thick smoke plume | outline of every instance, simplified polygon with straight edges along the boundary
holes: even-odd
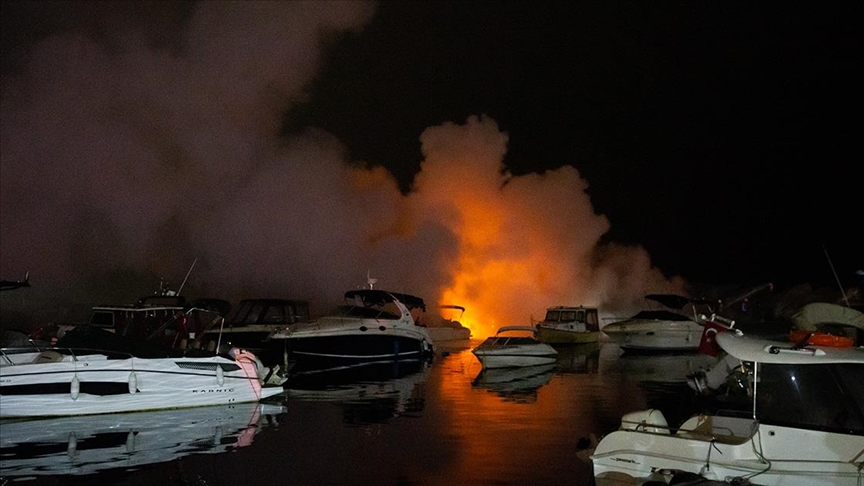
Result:
[[[605,313],[631,312],[648,292],[685,292],[685,281],[665,277],[642,248],[599,243],[612,223],[593,211],[584,180],[572,165],[541,174],[511,176],[503,165],[508,135],[483,114],[428,128],[420,137],[423,160],[410,194],[402,194],[394,177],[374,161],[351,161],[346,147],[331,135],[313,127],[290,139],[281,134],[282,115],[299,102],[323,65],[326,41],[343,32],[358,31],[374,16],[374,5],[358,2],[201,2],[180,19],[161,23],[174,29],[129,29],[131,12],[123,9],[34,42],[21,69],[4,75],[2,83],[2,151],[0,161],[0,275],[4,279],[18,279],[28,271],[33,288],[2,293],[4,311],[16,309],[52,320],[80,319],[79,310],[95,304],[129,302],[154,290],[162,277],[191,297],[279,297],[308,299],[314,312],[323,312],[348,289],[364,285],[368,274],[379,280],[375,287],[420,295],[430,303],[465,304],[476,335],[485,335],[497,325],[529,323],[551,305],[598,305]]]

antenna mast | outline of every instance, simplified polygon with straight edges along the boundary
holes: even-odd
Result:
[[[181,292],[183,287],[188,279],[189,275],[190,275],[192,270],[197,262],[197,258],[195,258],[182,283],[181,284],[179,289],[177,290],[176,295],[180,295],[180,291]]]
[[[839,288],[847,307],[850,307],[850,305],[844,289],[842,285],[835,269],[832,262],[829,253],[823,244],[823,251],[824,251],[830,267],[833,274],[837,282]]]

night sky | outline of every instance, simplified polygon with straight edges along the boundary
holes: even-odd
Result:
[[[9,280],[31,273],[28,305],[49,295],[64,302],[93,302],[146,293],[163,276],[177,286],[194,260],[189,291],[214,295],[303,297],[321,305],[372,275],[385,287],[464,305],[491,321],[536,319],[546,306],[583,303],[617,310],[635,306],[646,292],[683,291],[693,284],[853,284],[864,264],[861,254],[860,9],[858,2],[436,2],[239,2],[2,2],[2,150],[0,154],[0,277]],[[5,292],[4,305],[21,304]]]
[[[706,282],[833,279],[824,249],[846,272],[864,267],[860,242],[853,244],[852,228],[861,228],[860,135],[861,92],[860,87],[860,8],[855,3],[778,5],[765,2],[387,2],[361,36],[348,38],[333,49],[333,61],[312,89],[312,102],[296,109],[299,115],[288,127],[318,124],[348,143],[354,157],[386,165],[407,189],[420,161],[418,133],[426,127],[480,113],[491,116],[510,137],[505,164],[515,175],[573,165],[589,183],[592,205],[611,220],[610,239],[644,245],[661,268]]]

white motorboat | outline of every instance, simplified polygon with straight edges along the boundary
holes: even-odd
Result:
[[[440,320],[425,323],[427,330],[434,344],[455,341],[464,341],[469,340],[472,336],[470,328],[466,327],[461,323],[461,319],[465,311],[465,307],[456,305],[441,305],[439,309],[443,312]],[[458,316],[444,316],[443,313],[454,313],[458,310]]]
[[[546,364],[555,363],[558,354],[556,349],[550,345],[539,341],[534,337],[535,328],[531,326],[505,326],[498,329],[495,336],[488,337],[482,343],[471,350],[485,369],[542,365]]]
[[[697,317],[702,312],[696,308],[695,301],[683,296],[668,294],[651,294],[644,297],[649,301],[649,309],[643,310],[628,318],[609,323],[602,327],[602,332],[608,336],[610,340],[626,351],[643,352],[694,352],[698,350],[703,328]],[[682,310],[689,305],[692,309],[692,313],[686,313]]]
[[[433,352],[433,341],[425,327],[419,324],[425,311],[425,304],[422,298],[406,294],[374,289],[350,290],[344,294],[345,303],[326,315],[308,323],[301,323],[273,334],[270,339],[272,345],[285,350],[291,363],[292,373],[312,369],[322,369],[374,361],[412,359],[430,359]]]
[[[152,342],[130,340],[115,333],[92,327],[84,326],[66,332],[54,347],[46,348],[5,348],[0,351],[0,418],[65,416],[153,410],[251,402],[256,402],[283,392],[282,385],[265,383],[265,370],[253,354],[237,348],[218,354],[192,349],[182,351],[156,345]]]
[[[746,376],[740,382],[746,384],[739,397],[745,404],[742,411],[722,410],[693,416],[678,427],[670,427],[661,411],[653,409],[630,413],[623,417],[620,428],[601,439],[591,455],[596,485],[642,484],[649,481],[673,483],[676,477],[697,475],[708,481],[726,481],[732,484],[858,486],[864,481],[864,347],[827,347],[751,338],[733,330],[717,334],[716,341],[722,350],[743,363]]]
[[[581,306],[577,307],[561,306],[547,308],[544,319],[536,324],[535,336],[539,341],[550,344],[581,344],[597,342],[600,334],[598,310],[594,308]]]
[[[282,404],[258,403],[250,402],[240,404],[143,412],[61,417],[32,420],[3,420],[0,441],[3,457],[0,463],[0,477],[6,478],[31,479],[35,476],[86,475],[117,469],[133,471],[148,465],[172,461],[191,454],[216,454],[229,452],[252,445],[256,435],[272,423],[277,423],[286,410]]]

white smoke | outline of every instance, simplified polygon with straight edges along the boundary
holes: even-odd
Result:
[[[112,30],[112,19],[99,37],[86,30],[69,30],[34,44],[22,72],[3,76],[0,181],[0,277],[13,280],[29,271],[34,288],[3,294],[4,306],[56,307],[138,297],[154,289],[159,277],[168,277],[176,289],[193,261],[197,262],[183,293],[199,296],[306,298],[317,312],[339,299],[343,291],[363,284],[369,271],[381,287],[422,296],[430,302],[449,297],[470,301],[489,322],[526,322],[552,304],[631,306],[649,291],[683,291],[684,281],[665,278],[642,249],[598,244],[611,222],[594,212],[586,192],[588,184],[571,165],[545,173],[515,177],[502,170],[508,139],[491,118],[476,117],[427,129],[420,137],[424,159],[411,194],[401,194],[394,176],[379,166],[351,160],[343,143],[314,127],[290,139],[280,134],[283,113],[306,98],[305,91],[321,69],[326,41],[341,32],[361,30],[374,16],[374,3],[314,2],[199,2],[170,42],[156,43],[141,30]]]

